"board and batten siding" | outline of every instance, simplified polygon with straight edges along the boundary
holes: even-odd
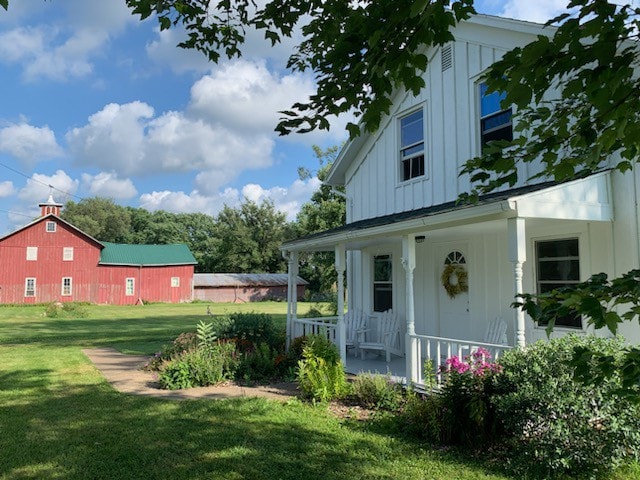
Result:
[[[349,200],[348,223],[361,220],[436,205],[455,200],[463,192],[469,191],[470,183],[467,176],[458,176],[464,162],[480,153],[478,77],[507,51],[517,45],[523,45],[535,39],[532,24],[528,32],[518,32],[503,28],[498,28],[489,21],[490,25],[469,22],[459,25],[455,31],[456,41],[451,43],[452,66],[443,69],[440,49],[431,49],[428,54],[429,65],[424,75],[426,86],[417,96],[401,92],[396,95],[391,115],[384,119],[378,132],[369,136],[346,170],[346,187]],[[400,182],[399,137],[399,118],[420,108],[424,111],[425,175],[405,182]],[[522,166],[520,172],[520,179],[527,179],[537,166]],[[527,183],[522,180],[516,187]]]

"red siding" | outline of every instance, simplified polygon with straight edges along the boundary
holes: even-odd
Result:
[[[48,217],[0,240],[0,303],[46,303],[56,301],[68,301],[116,304],[135,304],[138,300],[158,302],[185,302],[191,300],[191,291],[194,265],[174,266],[132,267],[99,265],[101,245],[54,217]],[[25,278],[36,278],[36,296],[25,297]],[[62,281],[63,277],[72,277],[72,296],[62,296]],[[134,278],[135,295],[125,296],[125,283],[128,276]],[[63,261],[63,247],[73,247],[73,261]],[[27,247],[37,247],[37,261],[27,260]],[[56,222],[56,232],[46,232],[46,224],[49,220]],[[171,277],[179,277],[179,287],[171,287]]]

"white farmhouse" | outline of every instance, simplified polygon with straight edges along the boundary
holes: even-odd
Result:
[[[455,42],[428,51],[429,65],[424,75],[427,87],[417,96],[400,90],[396,93],[391,112],[374,134],[364,134],[347,145],[334,164],[326,183],[346,186],[348,222],[342,227],[289,242],[281,246],[289,261],[290,279],[295,278],[299,253],[315,251],[335,251],[340,299],[343,293],[345,273],[349,289],[347,323],[341,315],[333,325],[319,327],[323,322],[297,318],[295,299],[289,299],[288,332],[290,339],[308,330],[327,330],[336,340],[348,365],[357,357],[370,358],[376,343],[396,342],[391,348],[396,364],[401,357],[402,375],[419,384],[422,380],[424,359],[430,356],[437,364],[442,358],[486,343],[519,346],[546,338],[544,326],[538,326],[511,305],[517,292],[540,292],[588,279],[593,273],[604,272],[614,277],[639,266],[640,226],[638,205],[640,186],[638,170],[624,174],[605,172],[562,184],[539,180],[527,182],[537,166],[521,166],[518,185],[486,196],[476,205],[455,205],[459,194],[470,190],[469,179],[458,175],[466,160],[480,154],[484,141],[512,137],[511,109],[501,110],[499,94],[486,95],[480,75],[509,49],[532,42],[537,35],[550,33],[542,25],[478,14],[454,29]],[[387,327],[375,322],[390,308],[400,323],[398,341],[383,336]],[[582,318],[567,318],[555,327],[554,336],[588,331]],[[640,342],[639,326],[625,324],[621,332],[630,342]],[[371,332],[355,334],[351,326],[356,316],[365,316],[360,322]],[[378,337],[366,337],[377,329]]]

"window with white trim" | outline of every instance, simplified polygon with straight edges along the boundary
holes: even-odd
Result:
[[[180,277],[171,277],[171,287],[179,287],[180,285]]]
[[[480,129],[481,147],[484,148],[488,142],[496,140],[506,140],[510,141],[513,139],[512,116],[512,108],[501,109],[501,102],[506,96],[505,92],[495,92],[487,93],[488,88],[485,82],[479,84],[480,110]]]
[[[72,247],[64,247],[63,250],[63,261],[73,261],[74,257],[74,248]]]
[[[128,296],[133,296],[135,292],[135,279],[131,277],[127,278],[126,277],[125,286],[125,295]]]
[[[425,158],[424,135],[424,127],[423,110],[420,109],[399,119],[400,125],[400,177],[401,181],[405,181],[425,175]]]
[[[577,238],[562,239],[539,241],[535,242],[536,260],[536,273],[537,293],[541,294],[580,283],[579,246]],[[581,316],[567,316],[556,320],[555,326],[582,329],[582,323]],[[540,326],[546,326],[546,323],[541,323]]]
[[[25,297],[35,297],[36,295],[36,278],[30,277],[29,277],[25,279]]]
[[[47,221],[46,224],[46,232],[53,233],[51,232],[56,232],[57,225],[56,222],[51,221]]]
[[[374,265],[373,280],[373,310],[376,312],[383,312],[393,308],[392,261],[391,255],[380,255],[374,257],[373,261]]]
[[[62,282],[61,295],[64,296],[71,296],[72,294],[72,278],[70,277],[64,277],[62,278]]]
[[[28,246],[26,249],[26,260],[29,261],[37,261],[38,251],[38,247]]]

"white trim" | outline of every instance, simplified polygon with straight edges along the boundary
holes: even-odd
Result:
[[[126,278],[125,279],[125,296],[134,296],[135,294],[135,278],[133,277],[128,277]]]
[[[74,259],[74,247],[63,247],[63,261],[73,261]]]
[[[24,297],[27,297],[31,298],[36,297],[37,291],[37,282],[35,277],[26,277],[25,280],[25,284]],[[29,290],[28,289],[28,285],[30,280],[32,281],[33,287],[33,292],[32,294],[28,294]]]
[[[72,277],[62,277],[61,286],[61,296],[72,296],[73,294],[73,284]],[[65,280],[66,280],[69,279],[68,292],[66,292],[65,287]]]
[[[38,257],[38,247],[36,246],[27,246],[26,249],[26,261],[37,261]]]

